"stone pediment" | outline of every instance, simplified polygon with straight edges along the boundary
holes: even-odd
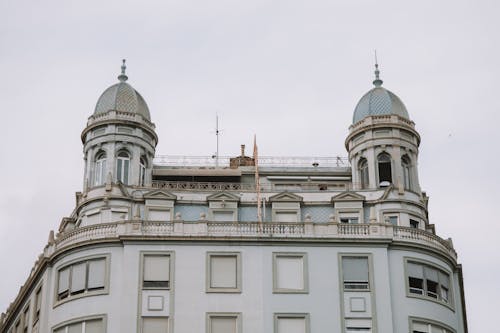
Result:
[[[209,201],[225,201],[229,202],[236,201],[240,201],[240,197],[231,193],[227,192],[221,192],[217,193],[207,196],[206,200]]]
[[[269,200],[271,202],[302,202],[303,200],[304,199],[300,196],[293,193],[287,192],[283,192],[281,193],[280,193],[270,197]]]
[[[332,202],[347,201],[364,201],[365,199],[365,197],[361,195],[354,192],[346,191],[348,192],[343,192],[331,198]]]
[[[151,191],[144,194],[144,198],[147,199],[152,200],[150,199],[163,200],[176,200],[177,198],[177,196],[167,191],[161,190],[153,190],[155,191]]]

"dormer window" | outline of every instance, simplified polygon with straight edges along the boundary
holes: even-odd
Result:
[[[367,159],[363,158],[359,161],[358,165],[359,177],[361,188],[364,189],[368,188],[369,184],[368,167]]]
[[[391,160],[390,156],[386,153],[383,153],[379,155],[377,159],[378,163],[378,167],[379,185],[381,187],[387,186],[393,183],[392,178],[392,173]]]
[[[404,188],[407,189],[411,189],[411,162],[410,158],[406,155],[404,155],[401,160],[402,169],[403,175],[403,180]]]
[[[105,180],[106,168],[106,154],[103,152],[101,152],[96,155],[94,173],[94,185],[98,186],[104,184]]]
[[[126,185],[128,185],[129,172],[130,162],[130,157],[128,153],[124,151],[123,151],[118,154],[117,163],[117,172],[116,174],[117,180]]]

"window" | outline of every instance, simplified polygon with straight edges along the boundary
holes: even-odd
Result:
[[[403,173],[403,178],[404,188],[407,189],[411,189],[411,162],[410,158],[406,155],[404,155],[401,160],[402,171]]]
[[[390,224],[397,227],[399,218],[397,215],[388,215],[386,216],[385,217],[385,222]]]
[[[208,313],[207,316],[207,333],[237,333],[241,332],[241,313]]]
[[[106,258],[99,258],[95,259],[91,259],[71,264],[58,270],[57,300],[61,300],[81,294],[88,294],[96,291],[99,292],[105,290],[106,266]]]
[[[35,294],[34,312],[33,319],[33,325],[34,325],[38,322],[40,315],[41,306],[42,296],[42,287],[40,286],[37,290]]]
[[[449,284],[450,278],[449,274],[432,266],[416,262],[407,262],[408,282],[408,290],[410,294],[416,295],[420,295],[424,297],[431,298],[446,303],[450,303],[449,294]]]
[[[168,317],[143,317],[142,322],[142,333],[168,333]]]
[[[377,157],[378,163],[379,187],[380,186],[387,186],[391,184],[392,182],[392,175],[391,160],[390,156],[386,153],[382,153]]]
[[[240,253],[221,252],[207,253],[207,292],[241,292],[241,266]]]
[[[232,211],[212,211],[213,221],[218,222],[232,222],[235,220],[234,217],[234,211],[230,210]]]
[[[29,305],[24,309],[22,317],[22,331],[23,333],[27,333],[28,332],[29,322]]]
[[[421,321],[413,321],[411,325],[411,333],[452,333],[452,331],[441,326],[442,325],[437,325],[433,323],[428,323]]]
[[[146,182],[146,161],[145,157],[141,157],[140,159],[139,178],[139,186],[144,186]]]
[[[412,219],[409,220],[410,227],[417,229],[419,228],[419,221]]]
[[[358,257],[342,256],[342,264],[343,282],[344,290],[369,290],[369,274],[368,257]]]
[[[298,314],[292,313],[290,314],[275,314],[274,319],[274,333],[305,333],[309,332],[309,314]]]
[[[14,331],[13,333],[22,333],[22,330],[21,319],[18,319],[16,323],[15,322]]]
[[[146,254],[143,258],[143,280],[142,284],[144,289],[166,289],[170,288],[170,256],[161,254]]]
[[[123,151],[118,154],[117,163],[117,180],[126,185],[128,185],[129,170],[130,162],[130,158],[128,153],[124,151]]]
[[[295,211],[278,211],[276,212],[275,213],[275,221],[278,222],[290,223],[291,222],[298,222],[298,213]]]
[[[361,158],[358,165],[359,176],[360,178],[361,188],[364,189],[368,188],[369,184],[368,164],[366,159],[365,158]]]
[[[92,319],[81,321],[76,322],[60,326],[53,330],[54,333],[104,333],[104,325],[102,317],[97,319]]]
[[[359,217],[355,216],[341,216],[340,219],[340,223],[351,224],[355,224],[359,223]]]
[[[153,221],[162,221],[166,222],[171,221],[171,214],[170,209],[151,208],[147,207],[148,220]]]
[[[308,288],[306,253],[273,253],[273,291],[277,293],[302,293],[307,292]]]
[[[101,152],[96,155],[94,171],[94,185],[96,186],[104,184],[106,179],[106,154],[103,152]]]
[[[371,324],[371,319],[346,319],[345,322],[346,329],[346,333],[356,333],[363,332],[367,333],[371,332],[372,322]]]

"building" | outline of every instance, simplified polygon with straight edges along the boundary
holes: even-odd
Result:
[[[124,64],[119,81],[103,92],[82,134],[85,167],[82,192],[76,193],[76,207],[69,217],[63,218],[57,234],[51,233],[47,244],[18,295],[1,317],[0,333],[90,333],[103,332],[180,333],[195,332],[218,333],[266,332],[283,333],[364,332],[397,333],[404,332],[467,333],[462,271],[451,241],[438,237],[427,215],[428,196],[420,189],[417,166],[420,137],[402,101],[382,85],[377,67],[373,88],[364,95],[357,104],[345,143],[349,158],[268,158],[245,155],[244,146],[239,157],[214,159],[155,157],[158,138],[146,101],[128,84]]]

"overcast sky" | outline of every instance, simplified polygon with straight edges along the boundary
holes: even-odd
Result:
[[[373,86],[373,51],[377,48],[383,84],[403,100],[421,136],[419,168],[421,186],[430,197],[430,221],[442,238],[452,237],[464,268],[467,309],[470,332],[498,332],[497,313],[500,308],[500,224],[497,207],[500,196],[499,161],[500,4],[499,0],[483,1],[436,0],[428,1],[309,0],[195,1],[183,0],[141,1],[4,1],[0,2],[0,260],[3,272],[0,287],[0,312],[4,312],[26,279],[34,261],[46,243],[49,229],[57,229],[62,217],[69,216],[74,208],[74,192],[82,190],[83,164],[80,134],[101,93],[117,81],[121,59],[127,59],[129,81],[147,101],[160,139],[156,154],[175,155],[211,155],[215,150],[214,119],[217,112],[220,118],[222,155],[237,155],[243,142],[250,147],[255,132],[261,155],[312,156],[347,155],[344,144],[355,106],[362,95]]]

